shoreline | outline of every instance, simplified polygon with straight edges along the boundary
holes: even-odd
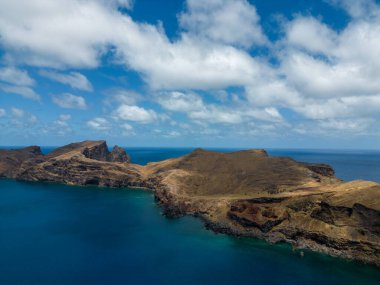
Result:
[[[380,229],[378,225],[380,218],[380,184],[367,181],[357,181],[345,182],[335,177],[334,170],[327,164],[301,163],[286,157],[270,157],[265,150],[249,150],[230,153],[222,153],[197,149],[185,156],[142,165],[132,164],[124,150],[116,146],[110,153],[105,141],[86,141],[65,146],[43,155],[39,147],[31,147],[19,150],[0,150],[0,176],[22,181],[59,184],[73,186],[85,186],[119,189],[124,187],[153,193],[155,202],[162,208],[162,214],[169,218],[179,218],[188,214],[201,219],[205,227],[213,232],[242,237],[262,239],[270,244],[284,242],[300,250],[305,249],[349,260],[355,260],[380,267]]]

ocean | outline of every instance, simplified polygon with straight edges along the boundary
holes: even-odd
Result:
[[[195,218],[167,219],[161,215],[161,209],[154,203],[153,194],[147,191],[128,189],[111,189],[92,187],[82,187],[37,183],[29,183],[0,179],[0,285],[25,284],[108,284],[298,284],[379,284],[380,270],[373,267],[316,253],[305,251],[303,256],[286,244],[270,245],[260,240],[230,237],[204,229],[202,222]],[[268,151],[271,155],[288,156],[301,161],[329,163],[336,169],[337,176],[345,180],[364,179],[380,182],[380,151],[358,151],[280,150],[272,149]],[[143,164],[185,154],[192,150],[181,148],[127,148],[133,162]],[[45,153],[51,149],[44,148]]]

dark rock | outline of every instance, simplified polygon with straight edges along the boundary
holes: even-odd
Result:
[[[107,161],[109,160],[110,152],[109,153],[108,147],[105,141],[104,141],[99,144],[93,145],[95,146],[86,147],[82,152],[85,157],[91,159],[102,161]]]
[[[304,165],[309,169],[314,172],[320,175],[327,177],[334,177],[335,173],[334,169],[329,165],[325,164],[309,163],[301,163]]]
[[[128,163],[130,162],[130,158],[123,148],[119,147],[120,146],[115,146],[112,151],[108,156],[108,161],[113,162]]]

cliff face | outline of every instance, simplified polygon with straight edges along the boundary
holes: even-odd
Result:
[[[43,156],[40,147],[36,146],[31,146],[25,148],[13,150],[0,150],[0,177],[7,177],[12,178],[17,171],[21,164],[25,161],[29,159],[33,159]]]
[[[380,184],[366,181],[354,181],[346,183],[336,178],[332,167],[322,164],[300,163],[285,157],[272,157],[262,150],[252,150],[229,153],[218,153],[198,149],[185,156],[143,166],[132,164],[126,152],[117,146],[110,153],[105,141],[84,141],[59,148],[44,156],[37,146],[18,150],[0,150],[0,176],[30,181],[44,181],[57,182],[75,185],[94,185],[116,187],[145,187],[153,190],[157,201],[162,205],[164,214],[170,217],[178,217],[189,214],[201,217],[205,222],[207,227],[219,232],[243,236],[263,238],[270,242],[286,241],[299,248],[307,248],[337,256],[358,260],[380,266]]]
[[[155,187],[157,200],[163,204],[165,215],[177,217],[187,214],[193,214],[203,218],[207,226],[215,231],[242,236],[263,238],[270,242],[288,242],[299,248],[304,248],[350,259],[355,259],[380,266],[380,184],[364,181],[344,182],[334,176],[334,170],[328,165],[318,164],[299,163],[289,158],[271,157],[262,151],[243,151],[232,153],[220,153],[198,150],[180,158],[150,164],[144,168],[145,174],[160,186]]]
[[[17,179],[31,181],[38,181],[57,182],[74,185],[93,185],[115,187],[138,186],[142,181],[138,166],[127,163],[129,158],[125,151],[117,147],[110,154],[106,142],[102,141],[86,141],[79,143],[71,144],[57,149],[44,156],[40,155],[22,161],[17,168],[13,170],[12,177]]]

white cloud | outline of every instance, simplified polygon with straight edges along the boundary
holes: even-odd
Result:
[[[122,128],[127,131],[133,131],[134,127],[129,124],[125,123],[121,125]]]
[[[187,94],[180,92],[168,92],[170,93],[160,94],[157,99],[158,103],[167,110],[179,112],[187,112],[196,110],[197,111],[205,109],[202,98],[198,95],[193,93]]]
[[[13,62],[24,62],[31,65],[51,67],[98,67],[100,57],[106,50],[106,46],[114,41],[115,30],[119,31],[121,26],[123,26],[121,14],[116,12],[117,4],[124,6],[131,1],[114,1],[110,2],[95,0],[83,1],[71,0],[57,0],[53,1],[39,0],[24,1],[20,0],[3,0],[0,4],[0,29],[2,46],[6,49]]]
[[[331,4],[335,4],[335,5],[343,7],[348,13],[350,15],[354,18],[359,18],[372,17],[377,15],[378,17],[379,8],[375,1],[371,0],[328,0]]]
[[[189,116],[191,119],[203,121],[214,123],[237,124],[242,122],[242,116],[240,112],[227,110],[228,109],[223,109],[212,106],[210,106],[207,110],[195,111],[189,113]]]
[[[40,100],[40,96],[32,89],[26,86],[18,86],[10,85],[0,84],[0,90],[6,93],[21,95],[23,97],[27,99],[36,100],[36,101]]]
[[[165,137],[168,138],[175,138],[181,136],[181,133],[177,131],[170,131],[162,135]]]
[[[20,128],[30,127],[35,125],[38,121],[37,117],[34,115],[25,111],[22,109],[13,107],[10,111],[11,119],[10,123],[15,127]]]
[[[42,69],[39,73],[40,75],[63,84],[66,84],[70,86],[75,89],[86,91],[92,91],[93,89],[91,82],[82,74],[77,72],[70,72],[69,74],[65,74],[53,71],[43,70]]]
[[[99,117],[91,120],[87,121],[87,126],[95,130],[104,131],[110,129],[110,123],[104,118]]]
[[[62,108],[81,109],[85,109],[88,107],[84,98],[80,96],[76,96],[69,93],[62,93],[64,94],[54,95],[52,96],[52,100],[54,103]]]
[[[59,116],[59,120],[62,121],[66,122],[70,120],[71,119],[71,115],[69,114],[62,114]]]
[[[71,119],[71,115],[67,114],[62,114],[60,115],[59,115],[58,119],[54,121],[52,125],[45,128],[44,131],[46,132],[50,132],[50,131],[59,136],[63,136],[72,131],[71,127],[69,126],[69,122]]]
[[[109,105],[115,102],[121,104],[133,105],[135,104],[142,99],[142,96],[134,91],[121,88],[113,88],[109,89],[104,92],[107,97],[108,97],[105,101],[105,103]]]
[[[150,123],[156,121],[158,117],[156,113],[152,110],[148,110],[138,106],[125,105],[125,104],[118,107],[115,113],[116,117],[116,118],[127,121],[131,121],[144,124],[146,123]]]
[[[279,122],[284,120],[276,108],[271,107],[261,108],[247,108],[246,103],[238,101],[239,104],[229,108],[224,105],[205,104],[201,97],[197,94],[193,93],[173,92],[159,94],[157,98],[158,103],[167,110],[186,113],[190,119],[200,122],[234,124],[238,124],[253,118],[266,121],[275,121]]]
[[[6,114],[6,110],[1,108],[0,109],[0,118],[5,116]]]
[[[335,99],[336,98],[322,101],[306,101],[304,105],[297,107],[296,106],[296,110],[304,115],[305,117],[313,119],[347,118],[364,117],[375,116],[380,114],[380,96],[355,96],[353,97],[347,97]]]
[[[15,85],[22,86],[33,86],[35,83],[34,79],[33,79],[29,76],[28,72],[24,70],[20,70],[14,67],[2,67],[4,68],[0,68],[0,81],[1,81]]]
[[[68,122],[71,118],[71,115],[67,114],[63,114],[59,115],[58,119],[54,122],[57,127],[68,128]]]
[[[338,36],[336,32],[332,30],[326,25],[322,23],[316,19],[312,17],[298,17],[290,23],[287,28],[286,37],[287,43],[292,45],[299,46],[313,52],[320,52],[329,54],[331,50],[335,48],[337,41]]]
[[[132,125],[125,123],[120,126],[122,130],[122,135],[127,136],[135,136],[136,134]]]
[[[246,0],[215,0],[205,1],[187,0],[184,12],[179,15],[180,30],[175,39],[169,39],[162,26],[136,22],[120,8],[132,9],[132,2],[123,0],[57,0],[53,1],[39,0],[3,0],[0,4],[0,43],[6,54],[4,60],[11,66],[21,64],[64,69],[69,68],[91,68],[99,66],[103,55],[111,56],[113,61],[139,73],[148,84],[153,94],[160,94],[154,98],[164,109],[174,112],[184,112],[191,120],[201,123],[241,124],[256,121],[267,121],[266,126],[285,123],[279,109],[287,108],[318,122],[367,119],[377,116],[380,93],[380,9],[376,2],[368,0],[332,0],[328,1],[345,8],[352,17],[347,25],[338,32],[318,18],[297,16],[284,25],[284,37],[274,44],[269,43],[261,29],[256,9]],[[144,98],[138,94],[124,89],[113,89],[108,96],[109,105],[118,104],[114,116],[121,120],[142,123],[157,121],[170,123],[170,117],[136,105]],[[1,80],[16,85],[12,72],[18,72],[23,79],[20,87],[3,83],[0,87],[4,92],[20,94],[29,98],[40,98],[30,87],[34,82],[26,72],[15,69],[4,72]],[[91,90],[91,83],[79,73],[48,71],[48,77],[81,90]],[[85,109],[86,104],[85,98],[69,94],[53,96],[53,101],[61,107]],[[269,54],[268,59],[248,52],[257,45],[267,45]],[[219,92],[221,100],[216,103],[208,103],[200,91]],[[244,94],[230,95],[222,88],[242,87]],[[269,57],[279,61],[275,67],[268,62]]]
[[[276,108],[272,107],[266,107],[268,108],[258,109],[252,109],[248,111],[246,115],[257,119],[262,121],[281,122],[284,120],[282,116]]]
[[[16,118],[20,118],[24,117],[25,113],[24,110],[17,108],[12,108],[11,111],[12,116]]]
[[[342,31],[338,34],[317,19],[309,17],[298,17],[288,25],[286,49],[282,59],[282,72],[289,82],[294,85],[302,95],[314,97],[338,97],[368,95],[375,95],[380,94],[380,84],[378,79],[380,75],[380,59],[377,54],[380,49],[380,9],[378,8],[379,18],[362,19],[353,21]],[[315,57],[315,52],[321,53],[322,57]]]
[[[41,0],[31,0],[21,4],[14,0],[5,0],[0,3],[0,31],[2,35],[1,42],[12,61],[26,63],[30,65],[61,68],[68,67],[97,67],[102,56],[113,46],[118,59],[129,67],[141,73],[145,79],[152,87],[169,89],[184,88],[199,88],[204,89],[243,85],[258,73],[260,66],[249,54],[237,48],[217,42],[209,41],[205,42],[196,38],[183,34],[180,39],[174,42],[170,41],[159,26],[135,23],[128,15],[123,14],[116,10],[114,5],[108,5],[103,1],[58,0],[48,2]]]
[[[319,121],[318,125],[322,130],[326,131],[343,131],[358,132],[365,131],[373,122],[372,120],[364,119],[357,119],[353,120],[351,119],[347,120],[328,119],[330,120],[325,120]]]
[[[179,20],[181,27],[187,31],[189,35],[198,38],[229,44],[245,47],[249,47],[255,44],[260,45],[267,43],[266,38],[263,33],[259,21],[259,17],[254,6],[250,5],[246,0],[234,0],[236,1],[224,0],[201,1],[195,0],[187,0],[187,10],[179,16]]]
[[[130,9],[132,9],[134,4],[134,0],[100,0],[107,3],[111,3],[112,4],[117,6],[115,7],[120,7]]]
[[[140,72],[153,89],[203,89],[224,88],[230,86],[242,86],[251,81],[254,77],[258,76],[260,65],[249,54],[234,47],[210,43],[204,43],[196,39],[189,38],[185,36],[178,42],[170,43],[168,39],[154,28],[145,26],[131,34],[136,34],[137,38],[131,38],[120,49],[120,57],[127,65]]]

